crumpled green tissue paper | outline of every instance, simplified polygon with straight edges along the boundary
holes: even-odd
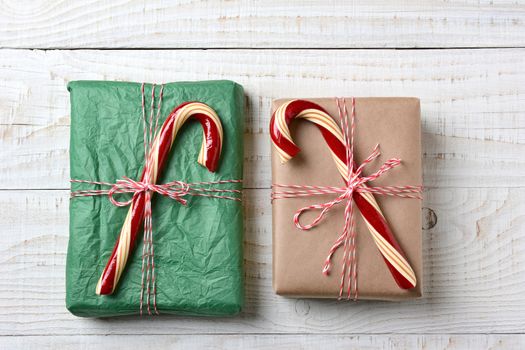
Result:
[[[155,194],[152,201],[157,291],[157,307],[161,314],[216,316],[234,315],[241,310],[244,300],[242,243],[243,229],[242,202],[205,197],[188,197],[187,208],[169,198]],[[68,84],[71,101],[70,178],[114,183],[123,176],[138,180],[144,164],[143,130],[140,83],[100,81],[75,81]],[[69,311],[78,316],[97,317],[138,314],[140,301],[142,250],[142,229],[137,239],[135,248],[129,257],[126,267],[114,293],[108,296],[100,296],[95,293],[98,280],[109,258],[127,213],[129,207],[116,207],[104,196],[71,198],[70,203],[70,231],[66,271],[66,305]],[[175,140],[158,182],[160,184],[175,180],[189,182],[243,179],[243,128],[244,96],[242,86],[230,81],[204,81],[200,82],[181,82],[165,84],[160,119],[161,124],[175,107],[184,102],[195,101],[206,103],[218,113],[224,130],[223,147],[217,171],[213,174],[197,163],[203,133],[200,123],[191,119],[185,124]],[[94,185],[72,183],[72,190],[97,189]],[[149,108],[152,85],[146,84],[145,89],[147,112]],[[242,184],[226,184],[227,188],[240,189]],[[158,100],[160,89],[158,85],[155,93]]]

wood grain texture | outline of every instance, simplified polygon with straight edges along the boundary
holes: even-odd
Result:
[[[522,187],[525,182],[525,68],[525,49],[502,49],[498,50],[278,50],[234,50],[99,51],[95,50],[53,51],[0,50],[0,189],[68,189],[69,96],[66,87],[68,81],[79,79],[99,79],[159,82],[185,80],[232,79],[243,85],[247,96],[246,128],[245,132],[246,188],[270,188],[270,145],[267,131],[270,115],[271,100],[278,97],[343,96],[416,96],[421,97],[424,164],[424,183],[426,187]]]
[[[90,349],[121,350],[124,344],[131,343],[140,348],[166,349],[175,347],[185,349],[242,350],[248,349],[259,350],[272,350],[281,348],[289,350],[310,349],[326,349],[328,344],[348,350],[357,349],[380,350],[431,349],[452,350],[477,349],[507,350],[522,349],[525,345],[525,336],[521,335],[405,335],[401,336],[369,335],[354,336],[350,335],[320,335],[298,334],[290,335],[283,334],[279,335],[181,335],[147,336],[143,335],[85,336],[68,337],[60,336],[47,337],[39,336],[0,338],[0,346],[4,345],[11,350],[23,349],[52,350],[59,348],[63,350],[78,349]]]
[[[200,1],[126,1],[0,0],[0,230],[0,268],[3,278],[0,294],[0,349],[119,349],[124,347],[238,349],[323,349],[335,347],[349,349],[521,349],[525,347],[525,230],[525,2],[521,0],[361,1]],[[64,307],[64,277],[68,234],[69,102],[66,83],[78,79],[97,79],[157,82],[189,80],[230,79],[244,85],[247,98],[245,141],[245,249],[246,307],[238,318],[195,318],[161,317],[155,319],[127,317],[99,320],[75,318]],[[423,211],[424,299],[402,303],[375,302],[341,303],[327,300],[289,299],[276,296],[271,289],[271,266],[270,145],[267,132],[272,99],[286,97],[351,96],[416,96],[421,98],[425,197]]]
[[[259,2],[247,1],[203,1],[191,0],[172,2],[158,0],[146,1],[33,1],[3,0],[0,4],[0,47],[23,48],[245,48],[374,48],[393,47],[397,48],[430,47],[523,47],[525,40],[525,7],[523,1],[473,1],[469,0],[435,1],[426,0],[413,2],[378,0],[361,2],[353,1],[307,1],[285,2],[276,0]]]
[[[525,221],[525,189],[473,188],[469,189],[434,189],[425,191],[424,206],[436,212],[437,222],[433,228],[424,231],[424,298],[409,302],[374,302],[344,303],[327,300],[289,299],[274,295],[271,285],[271,209],[268,190],[246,190],[245,195],[245,249],[246,305],[240,316],[231,318],[192,318],[160,317],[156,319],[129,317],[102,320],[80,319],[69,314],[64,305],[64,273],[68,232],[68,192],[64,190],[50,190],[0,191],[0,201],[3,205],[3,219],[0,223],[0,261],[3,283],[0,289],[0,307],[7,311],[0,315],[0,335],[82,335],[240,333],[332,333],[336,334],[437,333],[521,333],[524,327],[525,297],[522,290],[525,283],[525,237],[522,232]]]

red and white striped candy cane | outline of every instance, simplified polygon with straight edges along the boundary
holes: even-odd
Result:
[[[180,105],[173,110],[165,121],[150,147],[147,160],[139,182],[154,185],[156,181],[179,130],[188,119],[194,118],[199,121],[203,129],[203,141],[198,159],[198,163],[204,166],[212,173],[216,170],[222,147],[223,133],[221,122],[215,111],[204,103],[196,102],[189,102]],[[131,205],[117,241],[107,264],[97,284],[96,293],[100,295],[107,295],[113,293],[124,269],[130,253],[134,247],[136,238],[144,218],[145,209],[151,211],[148,207],[151,191],[142,191],[135,194],[131,201]]]
[[[322,107],[312,102],[304,100],[292,100],[279,107],[272,116],[270,123],[270,133],[273,144],[283,163],[294,157],[300,150],[293,141],[290,133],[289,126],[294,119],[305,119],[315,124],[321,132],[330,150],[338,170],[347,183],[351,173],[346,165],[349,159],[353,167],[352,155],[347,158],[347,150],[344,137],[339,125],[335,121]],[[376,245],[381,253],[385,262],[399,287],[405,289],[415,288],[416,282],[416,276],[394,236],[372,193],[368,192],[353,191],[352,197],[363,217]],[[328,261],[335,251],[331,249]],[[334,248],[338,247],[337,242]]]

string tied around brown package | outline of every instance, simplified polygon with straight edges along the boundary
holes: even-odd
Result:
[[[379,143],[361,165],[357,166],[354,159],[355,97],[351,101],[352,109],[349,117],[345,99],[336,98],[336,102],[340,119],[340,131],[337,125],[324,109],[308,101],[298,100],[289,102],[276,111],[272,117],[271,127],[272,141],[284,161],[289,160],[298,150],[291,139],[288,125],[294,117],[307,119],[315,123],[322,131],[346,185],[340,187],[326,186],[272,184],[271,200],[328,195],[338,195],[335,199],[319,204],[308,205],[297,210],[293,217],[293,222],[298,229],[309,230],[317,226],[325,217],[328,212],[339,204],[345,203],[343,231],[333,244],[324,263],[322,271],[326,276],[330,273],[333,255],[343,245],[343,253],[338,300],[343,299],[343,293],[346,284],[346,299],[358,300],[356,229],[354,214],[354,202],[356,203],[375,242],[393,276],[400,287],[406,289],[415,287],[416,281],[415,274],[390,230],[373,195],[384,195],[405,198],[422,199],[422,186],[368,186],[367,183],[377,179],[387,172],[401,164],[401,159],[392,158],[383,163],[377,171],[367,177],[362,174],[365,167],[380,156]],[[308,224],[301,224],[300,219],[301,215],[312,210],[322,211]]]
[[[142,102],[142,114],[145,164],[139,181],[124,176],[114,183],[75,179],[69,180],[73,183],[83,183],[108,188],[71,191],[71,198],[107,195],[111,203],[119,207],[130,206],[129,211],[110,257],[97,284],[96,294],[105,295],[113,293],[121,276],[143,221],[143,242],[139,314],[143,315],[143,305],[146,304],[148,315],[159,314],[156,297],[156,278],[154,254],[152,213],[151,200],[154,193],[168,197],[186,206],[188,203],[187,196],[194,196],[241,201],[242,189],[220,188],[226,184],[241,184],[242,180],[224,180],[195,182],[189,183],[178,180],[158,185],[156,181],[178,132],[186,120],[193,117],[200,122],[204,132],[202,144],[198,162],[212,172],[216,170],[222,147],[223,131],[219,117],[212,108],[202,102],[190,102],[182,103],[173,110],[159,129],[159,120],[163,97],[164,86],[162,85],[159,93],[156,117],[154,118],[155,85],[152,86],[149,121],[146,115],[145,98],[145,84],[141,84]],[[117,200],[114,195],[131,194],[130,200]]]

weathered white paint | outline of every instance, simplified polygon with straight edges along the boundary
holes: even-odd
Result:
[[[139,348],[288,349],[316,348],[375,349],[482,349],[519,349],[525,347],[525,294],[525,187],[525,7],[522,1],[475,1],[467,0],[406,2],[377,0],[363,2],[311,1],[296,2],[202,1],[104,1],[80,2],[39,0],[29,2],[0,0],[0,95],[0,271],[3,277],[0,289],[0,344],[1,349]],[[67,237],[69,104],[66,83],[79,78],[160,82],[184,80],[233,79],[246,88],[247,106],[245,138],[246,272],[246,308],[239,317],[219,319],[163,317],[153,320],[128,317],[105,320],[77,319],[64,308],[64,272]],[[424,217],[425,299],[404,303],[362,302],[357,304],[275,297],[271,289],[271,227],[268,125],[270,100],[279,97],[344,96],[418,96],[422,101],[425,201]],[[178,50],[11,50],[6,48],[174,48]],[[385,48],[436,48],[431,50],[394,50]]]
[[[137,348],[167,349],[178,348],[187,349],[244,350],[248,349],[263,350],[288,349],[286,350],[341,348],[348,350],[358,350],[362,349],[375,350],[437,349],[448,350],[481,349],[503,350],[520,349],[525,346],[525,336],[521,335],[375,335],[343,335],[273,334],[269,335],[157,335],[74,336],[38,336],[12,337],[0,339],[0,344],[11,350],[24,349],[48,350],[93,349],[118,350],[122,349],[124,344],[132,344]]]
[[[189,0],[174,2],[157,0],[143,1],[42,1],[2,0],[0,4],[0,46],[27,48],[188,48],[232,47],[237,48],[321,48],[448,47],[498,47],[523,46],[525,38],[525,10],[522,1],[450,0],[391,1],[387,0],[349,1],[212,1]]]

